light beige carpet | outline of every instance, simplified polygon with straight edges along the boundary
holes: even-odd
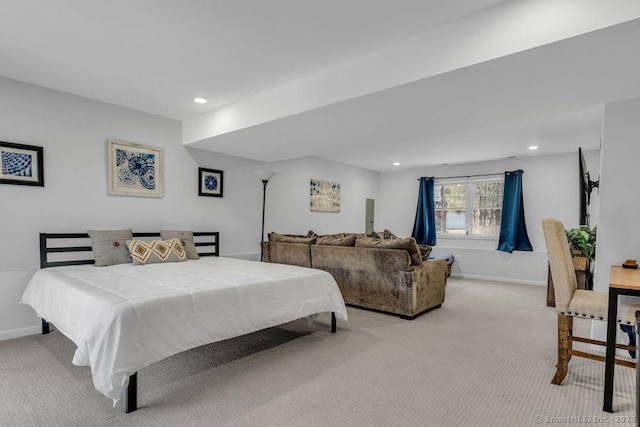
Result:
[[[556,313],[545,305],[546,289],[542,287],[455,279],[450,279],[443,307],[410,321],[379,313],[349,307],[350,324],[339,323],[338,334],[329,333],[329,314],[322,314],[310,328],[305,320],[172,356],[139,372],[139,411],[124,415],[122,405],[112,408],[110,401],[94,390],[88,369],[71,365],[74,345],[58,332],[0,342],[0,425],[14,426],[31,425],[129,425],[152,426],[178,425],[235,426],[482,426],[575,425],[580,420],[609,421],[608,425],[630,425],[635,411],[635,371],[616,366],[613,415],[602,412],[603,363],[573,357],[564,385],[555,386],[550,383],[555,371]],[[588,322],[576,322],[576,329],[588,330]]]

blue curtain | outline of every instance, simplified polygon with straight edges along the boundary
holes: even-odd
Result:
[[[498,250],[511,253],[513,250],[528,251],[533,251],[532,247],[528,237],[525,221],[522,186],[522,170],[518,170],[511,172],[505,172],[503,203],[501,222],[501,226]]]
[[[425,178],[421,176],[419,186],[419,194],[416,215],[412,235],[416,240],[418,244],[435,245],[436,241],[435,213],[434,202],[434,177]]]

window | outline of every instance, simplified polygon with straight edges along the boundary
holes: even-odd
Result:
[[[504,180],[471,180],[443,183],[436,183],[434,196],[436,228],[437,233],[444,235],[498,235],[500,231],[503,195]]]

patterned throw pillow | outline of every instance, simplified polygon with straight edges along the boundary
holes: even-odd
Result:
[[[432,247],[429,245],[418,245],[421,253],[422,260],[425,261],[429,258],[429,256],[432,251]]]
[[[396,236],[387,229],[386,229],[382,232],[378,232],[372,231],[370,237],[386,240],[394,239],[398,239],[398,237]]]
[[[168,240],[174,238],[180,239],[180,241],[184,248],[186,252],[188,259],[196,260],[200,258],[199,257],[195,243],[193,233],[192,231],[163,230],[160,231],[162,241],[163,240]]]
[[[383,232],[383,239],[398,239],[398,237],[396,236],[387,229],[386,228]]]
[[[167,241],[159,240],[154,240],[149,242],[140,240],[129,240],[126,242],[134,265],[140,265],[156,263],[173,262],[178,262],[187,261],[186,252],[179,239],[174,238]]]

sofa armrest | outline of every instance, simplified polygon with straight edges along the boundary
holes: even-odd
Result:
[[[310,248],[312,245],[305,243],[294,243],[284,242],[271,241],[267,242],[263,242],[263,261],[273,263],[278,263],[311,268],[311,259]]]
[[[345,247],[314,245],[311,249],[313,267],[329,272],[335,279],[347,304],[403,315],[411,311],[413,295],[412,280],[414,273],[409,254],[406,250],[372,248],[360,247]]]
[[[447,279],[447,261],[443,259],[425,260],[421,266],[416,266],[412,271],[415,294],[415,313],[419,313],[426,310],[440,305],[444,302],[445,296],[445,290]]]

